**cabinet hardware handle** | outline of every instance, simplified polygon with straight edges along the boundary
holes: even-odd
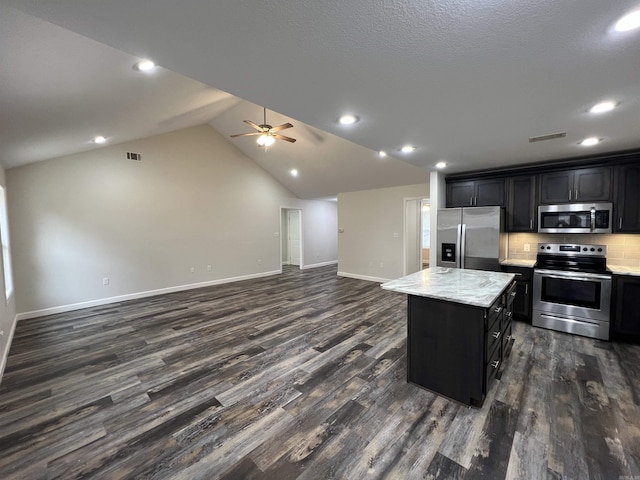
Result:
[[[578,190],[576,187],[575,192],[575,194],[574,199],[577,200],[578,200]]]
[[[528,283],[526,283],[525,286],[525,295],[528,295]]]
[[[572,189],[570,189],[569,192],[569,201],[571,201],[572,197]]]
[[[506,338],[507,341],[510,341],[511,337],[511,335],[508,335]]]
[[[623,217],[620,217],[619,220],[619,229],[622,229],[623,221]]]
[[[497,369],[500,363],[500,361],[498,360],[496,360],[492,362],[491,365],[494,369]]]
[[[473,206],[473,197],[474,196],[470,197],[470,206]]]
[[[510,294],[511,297],[515,297],[516,295],[516,291],[512,291]]]
[[[500,331],[494,331],[492,335],[494,339],[495,338],[498,339],[500,337],[501,333]]]
[[[512,311],[508,311],[506,314],[507,317],[511,317],[513,313]]]
[[[500,306],[498,307],[494,310],[494,312],[499,314],[502,310],[503,308],[504,307]]]
[[[530,219],[530,230],[533,230],[533,219]]]

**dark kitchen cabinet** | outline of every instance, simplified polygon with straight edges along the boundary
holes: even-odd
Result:
[[[446,203],[447,207],[493,206],[504,206],[505,201],[505,182],[502,177],[497,179],[489,179],[448,183],[446,190]]]
[[[623,165],[616,167],[615,176],[615,195],[613,227],[615,233],[640,233],[640,165],[634,164],[632,165]]]
[[[611,328],[611,337],[613,340],[624,341],[634,343],[640,343],[640,300],[640,277],[634,276],[614,275],[614,283],[613,320]]]
[[[408,381],[468,405],[481,406],[494,379],[499,376],[512,344],[511,306],[514,298],[514,286],[513,282],[501,293],[489,308],[485,308],[413,295],[408,295],[407,376]]]
[[[507,231],[512,232],[537,232],[537,214],[536,195],[537,175],[526,175],[524,176],[511,177],[507,179]]]
[[[531,323],[532,319],[532,286],[533,268],[504,265],[501,268],[503,272],[512,273],[516,274],[515,281],[515,297],[513,303],[513,318],[524,322]]]
[[[603,201],[611,201],[612,185],[612,173],[610,167],[596,167],[545,173],[540,176],[540,204],[575,203]]]

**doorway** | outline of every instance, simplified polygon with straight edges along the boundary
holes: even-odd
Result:
[[[292,265],[302,267],[302,220],[301,222],[302,211],[298,209],[281,208],[281,261],[282,265]]]
[[[430,199],[418,198],[405,199],[405,233],[404,240],[404,274],[407,275],[429,267],[430,237]]]

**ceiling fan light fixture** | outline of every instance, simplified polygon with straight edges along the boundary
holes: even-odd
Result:
[[[260,146],[268,147],[274,144],[275,140],[275,138],[269,134],[263,133],[263,134],[259,136],[257,140],[257,144]]]

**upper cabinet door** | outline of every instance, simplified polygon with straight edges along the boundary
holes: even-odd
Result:
[[[560,172],[541,174],[540,199],[540,204],[546,204],[567,203],[571,201],[574,179],[574,171],[562,171]]]
[[[611,173],[611,168],[594,168],[580,169],[575,171],[574,186],[574,190],[575,194],[572,201],[577,202],[611,201],[611,186],[612,182]]]
[[[512,232],[535,232],[537,228],[536,196],[536,183],[537,177],[534,175],[507,178],[507,192],[508,197],[507,206],[507,231]]]
[[[475,199],[474,206],[504,206],[504,196],[505,184],[504,179],[492,179],[490,180],[479,180],[475,182]]]
[[[446,187],[446,203],[447,207],[464,207],[473,206],[475,195],[475,185],[473,181],[466,182],[448,183]]]
[[[573,203],[577,203],[601,201],[611,201],[611,169],[607,167],[597,167],[546,173],[541,175],[540,198],[540,204]]]
[[[633,165],[624,165],[616,168],[616,200],[614,204],[614,221],[613,226],[614,232],[625,233],[640,233],[640,165],[635,164]]]

